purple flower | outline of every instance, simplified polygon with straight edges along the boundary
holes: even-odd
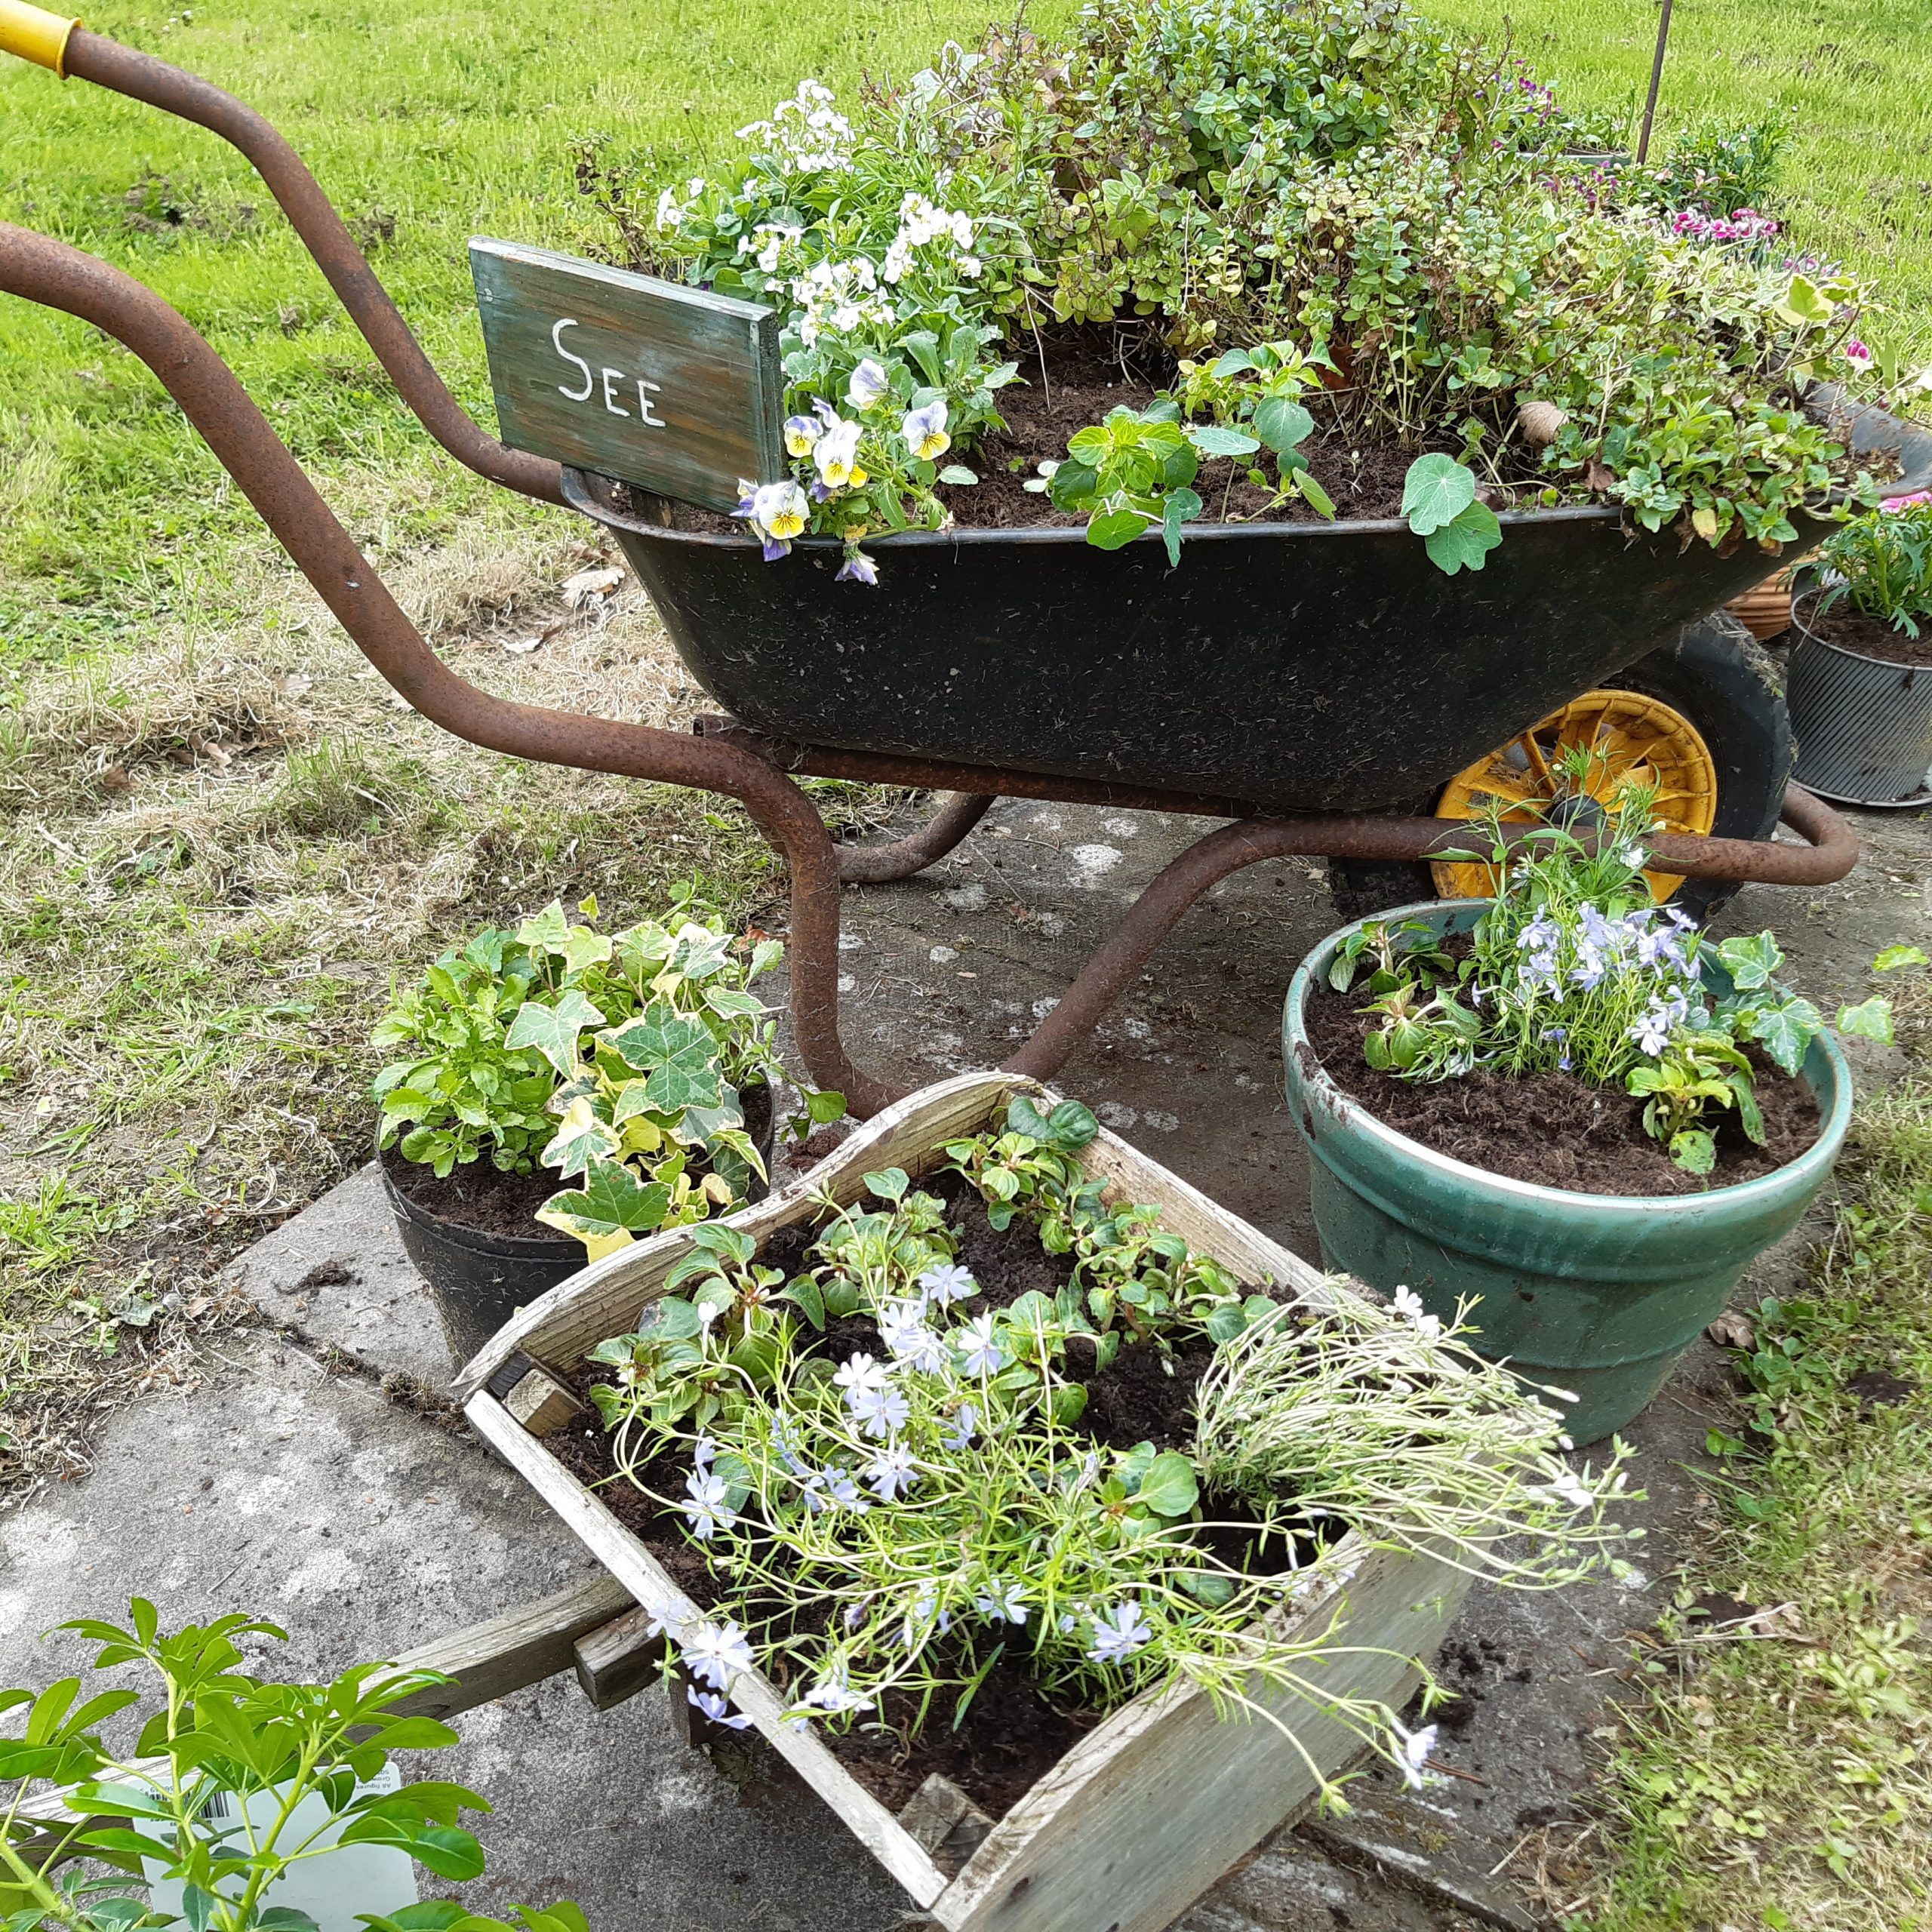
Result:
[[[876,561],[854,546],[848,546],[844,552],[844,561],[835,578],[837,582],[853,581],[875,588],[878,582]]]
[[[911,1452],[903,1444],[894,1441],[878,1453],[865,1472],[866,1481],[881,1502],[891,1503],[917,1484],[918,1474]]]
[[[1138,1605],[1122,1603],[1094,1616],[1087,1655],[1091,1660],[1104,1664],[1117,1664],[1123,1662],[1152,1640],[1154,1634]]]

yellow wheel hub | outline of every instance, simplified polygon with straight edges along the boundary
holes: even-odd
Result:
[[[1709,835],[1715,823],[1718,800],[1715,767],[1702,737],[1687,718],[1659,700],[1633,691],[1601,688],[1585,693],[1450,780],[1437,804],[1438,817],[1473,818],[1491,795],[1501,801],[1506,822],[1534,822],[1569,783],[1562,777],[1564,752],[1584,748],[1593,754],[1583,789],[1606,804],[1624,783],[1634,780],[1656,786],[1655,817],[1669,832]],[[1431,866],[1436,888],[1444,897],[1489,897],[1496,889],[1494,869],[1483,863],[1436,862]],[[1681,876],[1654,871],[1646,874],[1656,900],[1663,901],[1682,883]]]

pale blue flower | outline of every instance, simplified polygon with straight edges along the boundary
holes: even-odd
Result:
[[[752,1721],[749,1717],[732,1711],[722,1697],[711,1692],[700,1691],[695,1686],[687,1686],[688,1700],[711,1721],[735,1731],[746,1729]]]
[[[1104,1664],[1121,1663],[1152,1640],[1154,1634],[1138,1605],[1124,1602],[1097,1614],[1093,1620],[1087,1655],[1093,1661]]]
[[[1417,1790],[1423,1786],[1423,1769],[1436,1745],[1439,1727],[1432,1724],[1402,1736],[1400,1768],[1407,1788]]]
[[[752,1669],[755,1661],[745,1631],[734,1622],[700,1623],[687,1634],[680,1644],[684,1661],[692,1675],[718,1691],[727,1690],[734,1673]]]
[[[974,1607],[989,1619],[1016,1626],[1024,1626],[1027,1618],[1025,1585],[1022,1582],[989,1578],[985,1587],[976,1599]]]
[[[977,1284],[968,1267],[956,1263],[943,1263],[927,1269],[918,1278],[918,1284],[929,1298],[943,1308],[977,1294]]]
[[[919,1476],[911,1452],[902,1444],[894,1441],[880,1451],[865,1472],[866,1481],[881,1502],[890,1503],[916,1485]]]
[[[994,1340],[995,1315],[989,1312],[977,1316],[955,1332],[957,1345],[961,1350],[962,1364],[966,1373],[974,1377],[997,1374],[1008,1364],[1008,1355]]]
[[[971,1446],[975,1438],[977,1422],[977,1413],[972,1404],[962,1403],[954,1414],[951,1426],[945,1438],[947,1447],[962,1450]]]
[[[908,1398],[898,1388],[889,1386],[852,1392],[848,1397],[848,1404],[855,1419],[863,1425],[867,1435],[883,1441],[894,1436],[909,1419],[910,1411]]]
[[[719,1528],[729,1530],[737,1523],[737,1514],[729,1505],[728,1485],[716,1472],[700,1469],[694,1471],[685,1479],[689,1500],[678,1506],[691,1521],[693,1534],[699,1540],[708,1541]]]

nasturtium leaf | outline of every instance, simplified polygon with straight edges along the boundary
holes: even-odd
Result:
[[[1866,1038],[1889,1045],[1894,1041],[1891,1002],[1884,996],[1873,996],[1856,1005],[1841,1005],[1836,1017],[1836,1029],[1841,1033]]]
[[[1295,448],[1310,434],[1314,426],[1312,417],[1303,406],[1290,399],[1279,397],[1265,399],[1257,407],[1253,420],[1255,433],[1265,445],[1278,454]]]
[[[1887,946],[1875,955],[1872,962],[1874,971],[1885,972],[1909,966],[1924,966],[1932,964],[1932,958],[1919,946],[1907,943]]]
[[[1445,454],[1438,452],[1420,457],[1411,465],[1405,478],[1401,511],[1414,532],[1426,537],[1451,525],[1475,501],[1476,478],[1472,471]]]
[[[562,1191],[552,1196],[535,1216],[537,1220],[587,1241],[605,1241],[620,1233],[632,1235],[655,1231],[662,1223],[670,1204],[671,1189],[663,1183],[641,1183],[629,1170],[613,1161],[593,1163],[581,1189]]]
[[[1754,936],[1743,936],[1725,939],[1718,946],[1718,956],[1739,992],[1753,991],[1767,986],[1784,958],[1772,934],[1767,931]]]
[[[1426,548],[1432,561],[1447,574],[1454,575],[1460,569],[1481,570],[1487,552],[1499,546],[1503,540],[1499,519],[1486,505],[1472,501],[1454,519],[1429,533],[1425,538]]]
[[[1123,507],[1102,511],[1092,517],[1088,526],[1087,540],[1091,546],[1110,551],[1121,548],[1149,529],[1149,520],[1136,510]]]
[[[541,1159],[544,1166],[555,1168],[561,1178],[568,1179],[583,1173],[593,1161],[609,1159],[620,1151],[620,1137],[611,1127],[597,1117],[592,1100],[581,1095],[571,1103],[553,1138],[543,1151]]]
[[[579,1038],[586,1027],[603,1024],[606,1016],[577,989],[567,989],[551,1007],[528,1001],[519,1008],[504,1042],[509,1048],[533,1047],[566,1079],[577,1072]]]
[[[1257,437],[1226,425],[1208,424],[1192,426],[1187,432],[1196,450],[1204,456],[1212,457],[1232,457],[1252,454],[1260,447]]]

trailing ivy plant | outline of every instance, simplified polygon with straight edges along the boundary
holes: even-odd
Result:
[[[138,1666],[162,1700],[127,1749],[110,1745],[102,1728],[141,1700],[141,1692],[124,1686],[82,1699],[78,1677],[65,1678],[41,1690],[0,1690],[0,1713],[17,1713],[18,1731],[0,1740],[0,1924],[8,1932],[117,1932],[180,1922],[154,1913],[129,1890],[162,1879],[180,1883],[190,1932],[316,1932],[308,1914],[277,1901],[277,1886],[290,1870],[340,1845],[377,1844],[398,1848],[443,1880],[463,1883],[483,1872],[484,1852],[460,1816],[491,1809],[485,1799],[458,1784],[412,1780],[392,1792],[367,1789],[395,1752],[440,1749],[458,1741],[449,1726],[396,1707],[448,1679],[435,1673],[361,1663],[327,1684],[279,1684],[248,1673],[238,1640],[287,1637],[276,1625],[238,1614],[165,1632],[152,1603],[134,1597],[125,1626],[89,1617],[61,1625],[95,1645],[95,1669]],[[432,1900],[367,1921],[378,1932],[512,1932],[512,1927],[448,1900]],[[588,1932],[583,1913],[569,1903],[518,1912],[522,1932]],[[21,1807],[35,1786],[60,1789],[71,1822],[30,1829]]]

